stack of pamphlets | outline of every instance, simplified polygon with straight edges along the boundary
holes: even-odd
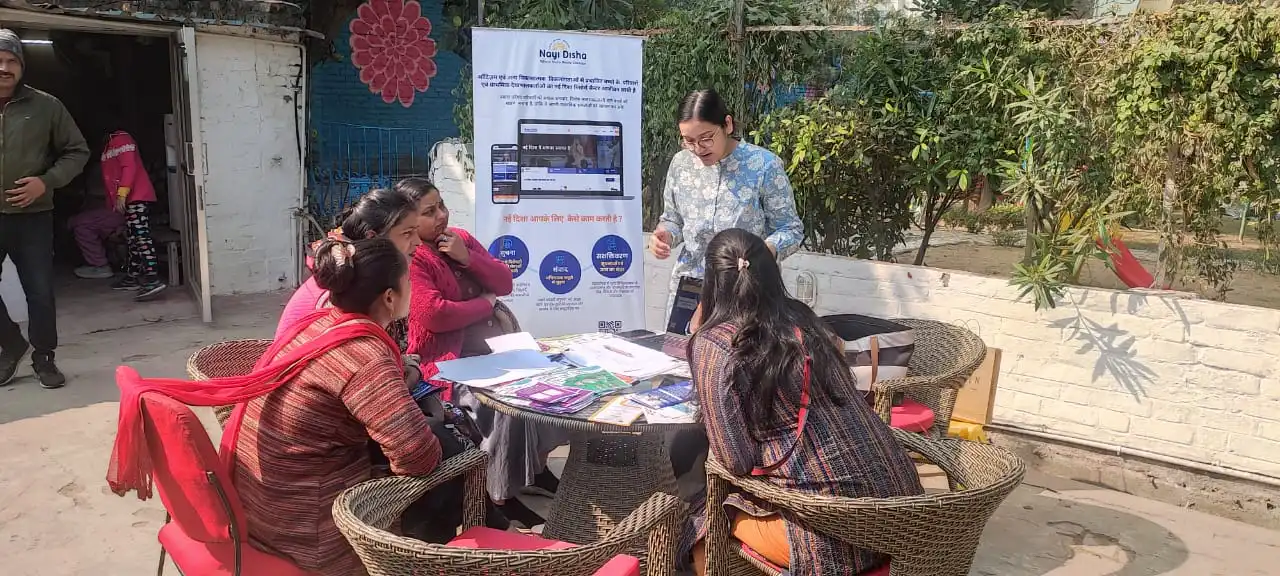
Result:
[[[646,421],[650,424],[687,424],[697,422],[697,408],[691,401],[678,404],[655,410],[647,408],[644,409],[644,414]]]
[[[612,424],[622,426],[630,426],[642,416],[648,424],[684,424],[697,422],[697,405],[692,401],[693,387],[690,381],[684,380],[642,392],[619,396],[608,403],[589,418],[593,422]]]
[[[594,402],[597,395],[590,391],[551,384],[534,378],[528,378],[492,389],[493,393],[509,404],[526,407],[535,411],[551,414],[569,414],[577,412]]]
[[[537,375],[491,389],[493,394],[502,397],[502,401],[550,414],[568,414],[577,412],[594,402],[597,397],[628,388],[628,383],[609,372],[595,367],[584,368],[568,366],[562,366]]]
[[[614,374],[598,367],[587,367],[563,366],[539,375],[533,379],[541,382],[571,388],[584,390],[598,394],[606,394],[628,388],[630,383]]]
[[[643,408],[631,402],[629,396],[620,396],[615,398],[589,417],[589,421],[622,426],[631,426],[644,412]]]
[[[657,410],[688,402],[693,397],[693,390],[691,381],[686,380],[655,388],[651,390],[630,395],[632,401],[643,408]]]
[[[691,423],[696,421],[697,409],[692,400],[694,394],[692,382],[687,380],[658,387],[648,391],[632,394],[628,396],[631,402],[642,409],[646,420],[649,424]]]

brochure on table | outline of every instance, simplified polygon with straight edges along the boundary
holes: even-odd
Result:
[[[473,78],[475,143],[476,237],[489,244],[490,253],[510,267],[515,280],[513,295],[503,298],[529,332],[538,337],[587,332],[616,332],[644,328],[644,311],[640,138],[641,124],[642,39],[638,37],[576,33],[475,28],[473,32]]]

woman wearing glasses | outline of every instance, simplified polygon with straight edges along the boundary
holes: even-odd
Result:
[[[658,259],[667,259],[675,246],[681,246],[672,275],[668,332],[690,333],[700,324],[699,313],[693,309],[704,273],[705,250],[708,243],[718,232],[732,228],[741,228],[761,237],[776,257],[782,259],[798,250],[803,239],[803,226],[796,210],[792,189],[780,157],[768,150],[734,138],[735,124],[724,102],[714,90],[699,90],[687,95],[678,111],[678,126],[684,150],[674,156],[667,174],[663,196],[664,209],[649,248]],[[671,309],[678,291],[681,295],[681,306]]]

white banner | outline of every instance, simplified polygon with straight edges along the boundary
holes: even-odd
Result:
[[[513,294],[503,300],[512,308],[524,329],[539,337],[599,331],[614,332],[644,328],[644,294],[640,135],[642,107],[642,38],[636,37],[556,32],[475,28],[473,34],[476,236],[489,244],[490,253],[510,266],[516,283]]]

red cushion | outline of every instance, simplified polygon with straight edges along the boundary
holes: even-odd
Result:
[[[545,539],[535,535],[517,533],[483,527],[473,527],[463,532],[457,537],[449,542],[447,546],[481,549],[518,551],[557,550],[573,548],[573,544],[553,540]]]
[[[238,518],[245,518],[239,498],[203,425],[189,407],[160,393],[146,393],[141,398],[142,411],[149,456],[153,462],[153,480],[162,502],[176,524],[192,539],[204,542],[228,542],[230,538],[230,521],[223,501],[207,474],[212,471],[230,503],[232,512]],[[117,377],[130,376],[122,371]],[[248,532],[242,527],[242,537]]]
[[[180,571],[187,576],[231,576],[234,571],[234,544],[227,542],[208,543],[197,540],[184,533],[179,525],[170,522],[159,531],[159,541]],[[265,553],[245,543],[242,547],[242,576],[309,576],[309,574],[285,559]]]
[[[474,527],[465,531],[447,544],[448,546],[481,549],[519,551],[560,550],[574,548],[573,544],[542,538],[536,535],[517,533],[483,527]],[[596,576],[640,576],[640,561],[632,556],[620,555],[613,558],[593,574]]]
[[[626,555],[620,555],[615,557],[595,572],[593,576],[640,576],[640,563],[638,559],[634,557]]]
[[[933,426],[935,418],[934,412],[926,406],[909,399],[904,399],[901,406],[893,406],[891,414],[891,426],[899,429],[921,433],[926,432]]]

